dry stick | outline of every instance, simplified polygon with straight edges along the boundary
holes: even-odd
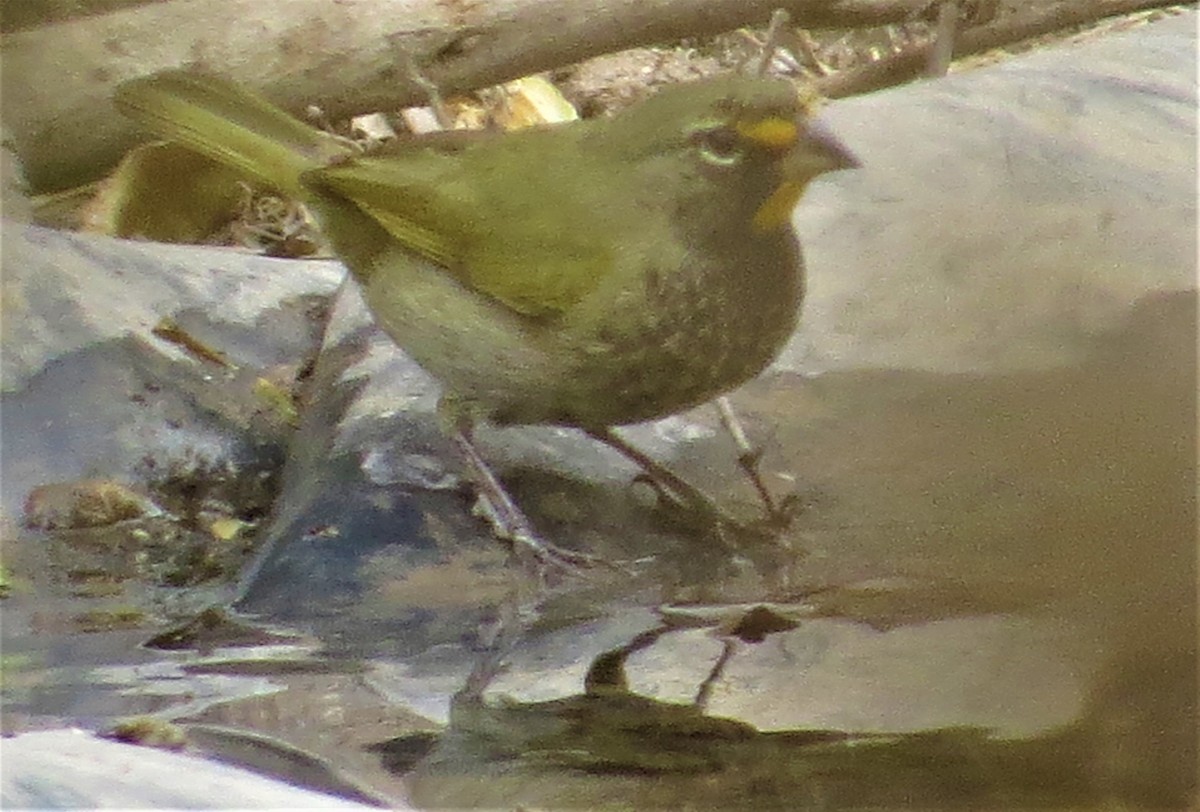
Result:
[[[775,10],[772,14],[766,34],[761,56],[761,60],[755,74],[760,77],[766,76],[772,62],[775,51],[780,47],[780,33],[790,20],[790,16],[786,10],[781,8]]]
[[[955,36],[960,17],[958,3],[954,0],[947,0],[939,6],[937,22],[934,30],[933,43],[924,75],[932,78],[946,75],[953,57]]]
[[[1077,6],[1038,10],[965,31],[958,36],[952,56],[959,58],[1057,31],[1098,21],[1104,18],[1138,11],[1177,5],[1156,0],[1090,0]],[[815,80],[817,88],[828,98],[839,98],[869,92],[904,83],[920,75],[928,63],[932,44],[926,43],[856,69],[843,71]]]
[[[405,48],[403,55],[408,78],[421,88],[425,93],[429,102],[428,107],[435,117],[438,125],[442,130],[448,130],[453,128],[453,120],[446,107],[440,90],[435,83],[429,80],[420,69],[412,52]]]
[[[789,30],[786,34],[787,40],[786,45],[799,61],[819,76],[828,76],[834,71],[820,60],[815,43],[810,34],[803,30]]]

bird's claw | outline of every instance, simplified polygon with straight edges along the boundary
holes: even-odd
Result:
[[[599,556],[566,549],[539,538],[529,532],[505,533],[496,532],[512,544],[514,553],[517,557],[532,561],[540,578],[544,579],[553,570],[569,575],[587,578],[594,569],[603,568],[615,571],[625,575],[637,574],[622,562],[613,562]]]

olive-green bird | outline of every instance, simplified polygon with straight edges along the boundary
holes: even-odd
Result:
[[[213,75],[174,71],[126,82],[117,91],[116,106],[141,124],[307,203],[362,290],[375,319],[394,341],[444,385],[443,410],[452,418],[465,450],[481,466],[470,442],[470,426],[482,419],[497,424],[551,424],[578,427],[631,453],[610,427],[659,418],[710,400],[754,377],[773,359],[796,325],[804,289],[801,250],[790,224],[791,211],[809,182],[822,173],[858,165],[846,148],[810,120],[810,104],[785,80],[734,76],[669,87],[614,117],[528,129],[505,135],[446,133],[401,140],[367,154],[302,123],[255,94]]]

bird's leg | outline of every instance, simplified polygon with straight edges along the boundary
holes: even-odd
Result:
[[[485,504],[487,517],[497,537],[509,542],[518,557],[530,557],[537,562],[539,576],[544,576],[549,568],[556,568],[571,574],[580,574],[583,569],[605,563],[597,557],[560,548],[540,538],[523,512],[512,499],[480,454],[474,442],[470,426],[460,422],[453,435],[471,471],[481,499]]]
[[[782,501],[778,501],[773,497],[763,481],[759,466],[763,452],[762,447],[755,447],[750,444],[740,421],[727,397],[723,396],[716,399],[717,410],[722,423],[738,448],[738,464],[763,503],[767,525],[784,528],[789,526],[795,514],[796,500],[794,495],[786,496]]]
[[[775,500],[763,481],[759,467],[763,451],[762,447],[755,447],[750,444],[740,420],[726,396],[721,396],[716,399],[716,405],[721,422],[733,440],[738,450],[738,464],[756,492],[764,507],[768,525],[787,528],[794,516],[795,502],[794,497],[786,497],[780,502]]]
[[[754,488],[763,504],[768,516],[776,515],[778,507],[762,479],[758,466],[764,449],[751,446],[741,423],[727,397],[721,396],[716,399],[716,406],[722,424],[738,448],[738,464]]]
[[[747,526],[728,514],[709,496],[627,441],[612,429],[606,427],[598,429],[583,429],[588,435],[616,450],[641,468],[660,495],[668,497],[680,508],[692,510],[713,523],[720,536],[724,538],[723,530],[747,531]]]

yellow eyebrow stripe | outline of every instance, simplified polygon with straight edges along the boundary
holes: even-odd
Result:
[[[739,134],[765,147],[780,150],[789,148],[796,142],[798,135],[798,129],[795,122],[784,118],[774,117],[768,117],[750,122],[739,122],[735,125]]]

